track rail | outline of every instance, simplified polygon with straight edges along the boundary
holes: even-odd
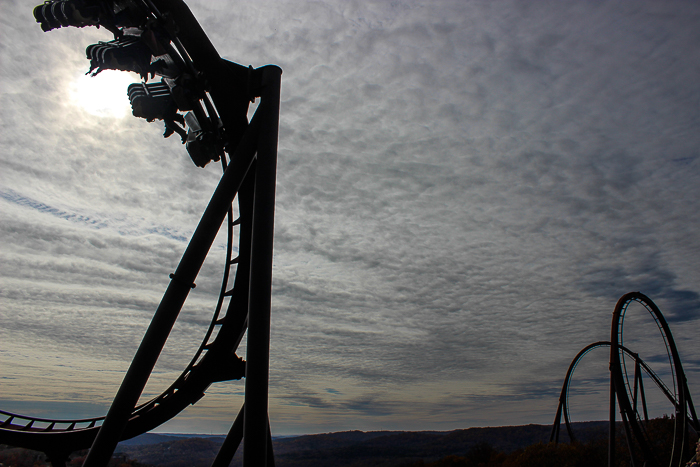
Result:
[[[634,301],[640,303],[653,317],[665,343],[674,378],[675,405],[676,409],[674,420],[674,441],[670,464],[672,466],[684,464],[682,458],[689,443],[687,427],[691,421],[688,411],[695,415],[680,357],[668,324],[660,310],[652,300],[640,292],[632,292],[622,296],[617,302],[613,315],[611,329],[611,348],[610,353],[611,379],[629,443],[633,438],[647,466],[651,467],[663,465],[652,450],[650,441],[642,423],[638,412],[634,408],[630,398],[631,390],[622,352],[624,318],[630,304]],[[697,427],[697,417],[693,417],[693,422]]]
[[[123,439],[127,439],[155,428],[201,398],[209,385],[215,382],[241,378],[244,374],[244,362],[236,357],[235,353],[247,328],[247,298],[248,272],[250,268],[250,246],[252,203],[252,183],[248,181],[242,185],[237,197],[240,215],[238,219],[233,218],[233,208],[228,210],[226,227],[228,237],[223,278],[218,300],[210,324],[198,349],[187,366],[176,380],[160,395],[136,407],[129,420]],[[0,439],[2,443],[43,451],[54,451],[58,450],[70,452],[90,446],[105,417],[66,420],[35,417],[0,410]],[[233,257],[236,225],[239,229],[238,255]],[[235,277],[233,286],[229,286],[231,271]],[[222,158],[222,167],[227,168],[226,159]]]
[[[578,365],[585,355],[594,350],[600,348],[610,348],[612,344],[608,341],[600,341],[588,345],[581,350],[573,359],[567,371],[560,395],[558,408],[550,437],[550,442],[558,443],[562,415],[564,419],[565,426],[571,442],[577,441],[573,431],[569,409],[569,392],[574,373]],[[625,354],[633,359],[639,364],[639,368],[644,371],[678,411],[678,402],[677,398],[671,390],[646,362],[643,361],[640,356],[624,346],[620,346],[620,350]],[[636,410],[638,398],[635,394],[641,394],[644,417],[647,421],[645,402],[643,392],[643,388],[637,388],[642,391],[633,391],[633,406]],[[639,379],[639,374],[635,371],[635,379]],[[689,410],[688,416],[690,420],[692,416]]]

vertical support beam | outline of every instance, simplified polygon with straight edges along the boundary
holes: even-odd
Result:
[[[696,432],[700,432],[700,423],[697,416],[692,400],[689,389],[687,383],[687,379],[684,372],[683,377],[683,381],[686,395],[687,395],[686,399],[689,411],[692,418],[691,422],[693,427]]]
[[[267,465],[268,439],[268,401],[269,353],[272,273],[275,193],[281,77],[281,68],[274,66],[262,67],[262,84],[261,101],[256,113],[261,113],[262,121],[259,135],[255,177],[254,204],[248,318],[248,335],[246,355],[246,368],[243,449],[243,467],[262,467]]]
[[[648,417],[648,413],[646,400],[644,387],[643,385],[643,381],[641,372],[640,371],[639,378],[639,387],[642,406],[643,409],[644,419],[645,422],[648,422],[649,418]]]
[[[228,467],[230,464],[240,444],[243,437],[243,421],[244,407],[241,408],[219,451],[211,467]]]
[[[550,443],[553,442],[558,445],[559,440],[560,424],[563,405],[561,398],[560,399],[555,417],[553,426],[549,441]]]
[[[267,424],[268,428],[267,433],[267,467],[275,467],[274,454],[273,445],[270,427],[269,419],[268,417]]]
[[[609,432],[608,455],[608,467],[615,467],[616,463],[616,395],[614,379],[613,379],[611,371],[610,384],[610,396],[609,419]],[[615,346],[611,344],[611,352],[616,351]]]
[[[638,412],[638,393],[639,389],[638,384],[641,380],[641,371],[638,354],[633,354],[633,358],[635,359],[635,368],[633,390],[633,396],[632,407],[634,412]]]

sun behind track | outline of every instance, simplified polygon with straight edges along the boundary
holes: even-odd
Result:
[[[120,71],[106,70],[93,77],[86,75],[81,75],[74,80],[70,89],[70,99],[72,104],[95,116],[106,118],[124,118],[132,112],[127,94],[127,88],[129,84],[140,81],[139,76],[134,73]]]

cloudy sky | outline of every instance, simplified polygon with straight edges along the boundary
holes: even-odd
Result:
[[[609,339],[610,315],[619,296],[637,290],[653,298],[671,322],[693,394],[700,390],[700,349],[696,346],[700,303],[700,130],[700,3],[693,1],[502,0],[241,2],[190,0],[188,4],[223,57],[245,65],[279,64],[283,73],[277,194],[271,356],[270,415],[274,435],[360,429],[444,430],[472,427],[552,422],[563,377],[574,354],[591,342]],[[130,116],[126,85],[139,79],[122,72],[113,84],[107,72],[86,83],[85,46],[111,37],[105,30],[72,28],[43,33],[31,15],[36,1],[2,0],[0,43],[0,409],[50,418],[104,415],[219,178],[220,166],[195,167],[177,138],[162,139],[163,126]],[[156,395],[179,375],[204,336],[219,290],[225,240],[219,237],[181,315],[143,397]],[[226,432],[241,405],[243,382],[213,384],[207,396],[160,431]],[[580,365],[572,394],[574,420],[602,419],[607,416],[606,356],[604,349]],[[652,320],[640,312],[626,332],[630,343],[663,374],[661,340]],[[107,88],[90,94],[90,85],[100,82]],[[671,413],[661,400],[653,413]]]

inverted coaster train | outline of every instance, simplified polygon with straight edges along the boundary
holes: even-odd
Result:
[[[213,382],[245,378],[245,400],[212,466],[228,466],[242,441],[244,466],[274,466],[268,415],[268,384],[273,232],[281,70],[272,65],[254,69],[222,59],[183,0],[50,0],[35,8],[34,15],[44,31],[69,26],[101,26],[113,33],[115,39],[86,47],[93,75],[105,69],[125,70],[139,73],[145,81],[129,86],[128,94],[135,117],[165,121],[165,136],[179,134],[194,163],[202,168],[211,161],[220,161],[224,172],[178,266],[106,416],[79,420],[47,419],[0,411],[0,443],[46,452],[54,467],[64,466],[71,452],[90,447],[84,466],[107,466],[118,442],[154,429],[200,399]],[[228,237],[226,259],[220,294],[209,328],[199,348],[181,375],[161,395],[137,406],[139,398],[213,242],[224,221]],[[246,362],[235,354],[247,331]],[[249,103],[261,98],[251,122],[247,118]],[[239,217],[234,219],[233,202],[238,204]],[[158,83],[147,82],[157,75],[162,79]],[[238,257],[233,257],[237,237]]]

